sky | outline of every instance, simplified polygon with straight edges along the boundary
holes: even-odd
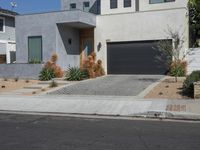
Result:
[[[33,13],[42,12],[53,11],[60,10],[60,0],[0,0],[0,6],[1,8],[11,10],[11,4],[9,4],[13,1],[15,1],[17,3],[17,7],[13,10],[21,14]]]

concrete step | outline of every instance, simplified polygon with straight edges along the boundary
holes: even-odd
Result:
[[[55,83],[56,82],[60,85],[63,85],[71,83],[72,82],[61,80],[56,81],[56,80],[55,79]],[[53,81],[41,81],[37,84],[48,84],[48,85]]]
[[[42,89],[44,87],[39,86],[41,87],[37,86],[33,86],[35,87],[23,87],[23,89]]]

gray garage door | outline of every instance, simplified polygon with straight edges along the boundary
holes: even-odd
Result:
[[[107,43],[107,62],[108,74],[164,74],[167,72],[166,57],[162,58],[162,60],[157,59],[158,56],[160,56],[160,52],[156,49],[157,46],[156,41],[144,41],[140,42],[132,42],[112,43]]]

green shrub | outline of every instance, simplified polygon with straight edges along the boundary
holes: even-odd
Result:
[[[53,78],[55,78],[55,75],[53,70],[51,70],[53,69],[43,68],[41,72],[40,71],[39,80],[44,81],[48,81],[52,79]]]
[[[66,80],[71,81],[78,81],[88,78],[88,72],[85,70],[81,70],[80,68],[76,67],[71,67],[73,68],[69,68],[66,75]]]
[[[29,64],[40,64],[41,62],[37,59],[34,58],[34,59],[29,60]]]
[[[172,62],[172,64],[170,66],[170,71],[169,72],[171,76],[182,77],[186,76],[187,68],[187,62],[183,61],[180,61],[176,62]]]
[[[200,71],[193,71],[186,79],[184,82],[183,87],[184,93],[188,95],[189,96],[193,96],[194,92],[194,88],[193,83],[199,81],[200,81]]]

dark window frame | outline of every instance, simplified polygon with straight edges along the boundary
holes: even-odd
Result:
[[[28,63],[31,61],[29,55],[30,57],[30,53],[29,50],[30,52],[29,39],[34,38],[41,38],[41,58],[40,63],[44,62],[43,61],[43,40],[42,36],[28,36]]]
[[[73,10],[77,8],[77,7],[76,3],[70,3],[70,10]]]
[[[83,7],[90,7],[90,1],[86,1],[84,2],[83,3]],[[88,4],[88,6],[85,6],[85,4]]]
[[[123,4],[124,2],[123,6],[124,4],[124,8],[132,7],[132,0],[124,0]]]
[[[84,2],[83,3],[83,11],[85,11],[85,8],[90,8],[90,1],[86,1]],[[89,5],[84,5],[87,4]]]
[[[162,2],[152,2],[152,0],[149,0],[149,4],[155,4],[166,3],[175,2],[177,0],[165,0]]]
[[[117,9],[118,7],[118,0],[110,0],[110,9]]]
[[[5,18],[4,17],[0,17],[0,21],[1,19],[3,22],[2,26],[3,24],[2,29],[1,31],[0,29],[0,33],[4,33],[5,31]]]

